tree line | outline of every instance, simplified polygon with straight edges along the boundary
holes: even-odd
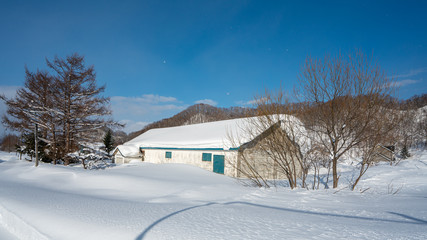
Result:
[[[117,126],[118,124],[106,117],[112,114],[108,106],[109,98],[102,96],[105,86],[97,86],[96,75],[94,67],[85,65],[84,57],[78,54],[73,54],[63,59],[56,56],[52,61],[46,59],[47,70],[38,70],[33,72],[25,67],[25,80],[24,87],[17,90],[16,96],[12,98],[0,97],[7,104],[7,114],[3,117],[2,122],[7,128],[22,133],[23,142],[35,138],[35,125],[39,128],[37,135],[41,147],[39,153],[42,160],[56,164],[58,159],[62,159],[65,165],[69,164],[71,159],[68,154],[75,151],[79,148],[79,143],[86,142],[93,140],[93,134],[99,129],[106,126]]]
[[[149,124],[142,129],[138,131],[130,133],[128,139],[131,139],[136,137],[151,129],[157,128],[161,128],[178,126],[201,123],[224,120],[238,118],[242,118],[251,115],[255,115],[255,110],[250,108],[240,107],[220,108],[216,107],[206,104],[195,104],[169,118],[163,119]]]

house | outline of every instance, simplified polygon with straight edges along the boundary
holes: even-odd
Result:
[[[153,163],[181,163],[194,165],[216,173],[223,174],[234,177],[243,177],[237,169],[242,167],[242,159],[243,153],[247,152],[251,153],[250,161],[261,162],[262,159],[263,165],[258,164],[256,168],[265,168],[259,171],[267,178],[271,179],[281,177],[277,175],[272,162],[265,164],[267,157],[261,153],[255,151],[257,144],[261,143],[268,135],[269,131],[278,127],[283,119],[278,119],[271,126],[259,127],[254,127],[253,123],[258,121],[257,117],[244,118],[173,127],[154,129],[148,131],[135,138],[130,141],[118,146],[114,151],[115,162],[118,164],[128,163],[135,160]]]

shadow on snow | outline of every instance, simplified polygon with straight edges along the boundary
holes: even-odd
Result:
[[[163,221],[180,213],[188,211],[193,209],[210,206],[211,205],[232,205],[236,204],[245,205],[256,207],[276,210],[304,214],[322,216],[352,219],[368,221],[372,221],[392,223],[410,224],[423,225],[427,225],[427,221],[407,215],[399,213],[393,212],[387,212],[411,221],[404,220],[382,219],[381,218],[365,217],[347,215],[330,213],[315,212],[313,211],[299,210],[287,208],[277,207],[265,205],[251,203],[239,201],[233,201],[235,202],[222,203],[218,203],[212,202],[204,204],[194,206],[182,209],[169,214],[161,218],[154,222],[149,226],[134,239],[137,240],[142,240],[150,230]]]

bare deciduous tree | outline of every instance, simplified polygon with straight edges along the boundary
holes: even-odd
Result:
[[[6,151],[11,152],[16,150],[16,146],[19,142],[19,137],[13,134],[7,134],[7,135],[3,137],[4,138],[0,140],[0,150],[2,151]]]
[[[310,143],[308,150],[305,155],[305,161],[307,165],[307,170],[312,170],[313,176],[312,190],[320,188],[320,184],[322,181],[326,189],[328,185],[328,184],[331,166],[331,162],[327,152],[325,151],[323,147],[314,143]],[[326,181],[325,181],[321,179],[320,170],[321,168],[325,168],[328,170],[328,174],[326,176]]]
[[[23,136],[34,131],[34,125],[37,124],[41,127],[40,139],[50,145],[49,157],[56,160],[57,154],[56,145],[56,140],[55,136],[57,131],[58,123],[59,125],[57,113],[54,107],[54,91],[55,85],[53,77],[46,71],[31,72],[27,69],[25,69],[26,74],[25,87],[17,90],[16,98],[8,99],[4,96],[0,96],[5,102],[8,107],[7,114],[3,118],[3,123],[9,128],[20,132]]]
[[[309,167],[306,162],[305,153],[308,142],[304,135],[302,123],[295,117],[291,115],[295,113],[292,105],[288,103],[284,92],[280,90],[276,94],[266,91],[265,95],[255,98],[255,105],[258,117],[249,118],[243,127],[241,126],[245,135],[244,139],[252,139],[251,142],[234,144],[240,146],[237,166],[237,171],[242,175],[252,180],[256,185],[268,187],[271,185],[270,179],[287,179],[291,188],[297,187],[298,179],[302,178],[302,187],[305,187],[305,181]],[[231,140],[241,139],[241,136],[230,136]]]
[[[373,60],[359,51],[346,57],[340,54],[334,57],[326,56],[322,61],[308,56],[299,76],[300,86],[297,93],[301,101],[306,103],[304,119],[307,128],[314,136],[312,141],[326,149],[331,159],[332,164],[333,188],[338,187],[339,175],[337,168],[339,159],[347,152],[354,147],[373,138],[376,132],[369,132],[374,128],[375,120],[382,112],[394,90],[384,72]]]
[[[418,123],[418,127],[420,134],[422,140],[424,144],[424,147],[427,147],[427,109],[425,106],[423,109],[419,109],[420,118]]]
[[[65,153],[68,153],[76,149],[78,141],[87,140],[95,130],[104,126],[108,123],[103,117],[112,113],[106,106],[110,99],[99,95],[105,90],[105,86],[98,87],[96,83],[96,75],[93,66],[85,67],[84,57],[77,54],[74,54],[63,59],[56,57],[52,62],[47,60],[47,65],[55,72],[56,88],[55,100],[58,101],[57,110],[60,116],[63,130],[62,139]],[[69,164],[69,159],[65,157],[65,165]]]
[[[365,134],[368,136],[359,144],[356,149],[362,159],[359,165],[359,173],[355,180],[351,185],[351,189],[354,190],[356,186],[369,167],[379,159],[393,161],[393,155],[389,160],[389,156],[384,155],[384,153],[390,151],[391,155],[392,152],[384,146],[393,146],[396,144],[398,136],[395,134],[400,122],[402,118],[402,114],[398,111],[395,110],[397,105],[394,101],[390,102],[387,102],[387,107],[380,107],[378,114],[371,116],[370,123],[367,127]]]

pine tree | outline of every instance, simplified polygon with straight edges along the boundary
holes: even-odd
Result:
[[[31,160],[35,157],[35,137],[34,133],[29,133],[27,134],[23,134],[22,137],[22,146],[19,148],[22,149],[22,153],[27,155],[30,156]],[[38,144],[38,155],[40,160],[44,162],[50,162],[51,160],[47,154],[46,156],[46,151],[45,151],[48,147],[46,142],[39,140],[37,144]],[[40,137],[41,134],[39,132],[38,136]]]
[[[112,151],[114,147],[113,148],[114,141],[111,130],[109,128],[105,135],[103,141],[103,142],[105,146],[105,148],[107,152],[108,156],[110,156],[110,152]]]

